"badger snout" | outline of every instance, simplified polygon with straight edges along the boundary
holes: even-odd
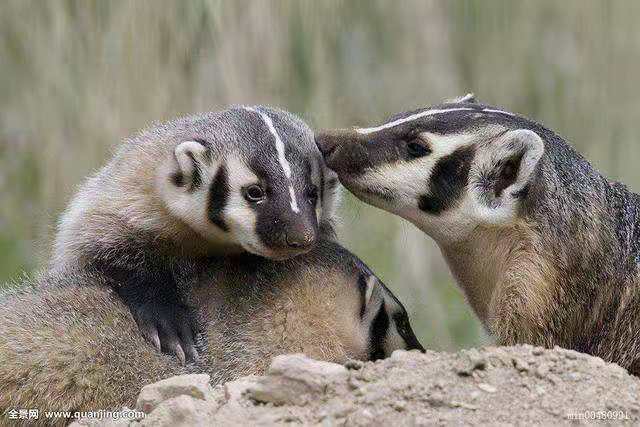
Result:
[[[314,227],[304,224],[303,225],[292,227],[284,233],[284,246],[291,249],[309,249],[317,242],[317,227]]]
[[[299,217],[273,223],[268,229],[262,230],[262,241],[264,245],[269,252],[269,258],[282,260],[296,256],[305,253],[313,248],[318,240],[319,230],[317,224],[310,218],[308,219]]]
[[[345,154],[345,146],[353,144],[354,138],[354,133],[350,131],[336,130],[329,130],[318,133],[315,138],[316,144],[321,152],[328,167],[335,170],[341,168],[343,161],[342,161]]]
[[[361,139],[354,131],[348,130],[332,130],[318,133],[316,136],[316,143],[324,158],[326,165],[340,176],[341,181],[349,175],[358,175],[371,166],[370,157],[366,147],[366,140]]]

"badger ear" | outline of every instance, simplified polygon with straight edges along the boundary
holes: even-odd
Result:
[[[367,276],[361,275],[359,283],[362,304],[361,311],[361,318],[366,320],[368,322],[372,321],[373,317],[376,315],[383,297],[380,292],[380,286],[377,286],[377,278],[372,274]]]
[[[449,99],[445,100],[445,103],[478,103],[477,99],[473,93],[467,93],[467,94],[453,99]]]
[[[177,187],[181,187],[188,191],[192,191],[200,187],[202,183],[202,174],[205,169],[211,162],[211,154],[210,149],[205,142],[196,140],[189,140],[181,143],[174,149],[174,155],[176,162],[176,169],[172,176],[172,181]]]
[[[499,147],[494,168],[496,178],[493,191],[496,197],[501,197],[505,192],[509,196],[517,197],[517,193],[520,193],[530,182],[533,173],[538,163],[544,152],[544,143],[537,133],[527,129],[518,129],[506,133],[503,137]]]
[[[544,143],[538,134],[528,129],[518,129],[507,132],[496,141],[488,146],[489,155],[484,166],[479,166],[482,170],[482,199],[489,208],[488,216],[495,222],[513,217],[516,212],[514,203],[518,200],[527,196],[529,186],[534,176],[534,172],[544,152]]]

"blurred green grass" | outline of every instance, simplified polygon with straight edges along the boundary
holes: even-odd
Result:
[[[506,0],[454,1],[293,1],[69,1],[4,0],[0,22],[0,282],[5,282],[45,264],[55,221],[78,183],[103,163],[120,139],[152,122],[197,111],[212,110],[236,103],[266,103],[295,111],[316,127],[337,127],[378,122],[393,113],[474,91],[480,99],[540,120],[569,139],[605,173],[638,189],[640,172],[634,163],[640,151],[636,135],[640,104],[636,77],[640,60],[639,3],[631,0],[611,2],[591,0],[517,2]],[[341,239],[368,263],[406,303],[419,336],[428,347],[450,349],[488,342],[432,242],[410,225],[345,196]]]

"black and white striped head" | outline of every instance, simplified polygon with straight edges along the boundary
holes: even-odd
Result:
[[[303,121],[288,112],[261,106],[241,106],[220,112],[185,118],[164,126],[159,133],[171,133],[174,149],[161,168],[156,180],[158,190],[169,212],[189,226],[214,245],[237,247],[258,255],[275,259],[285,259],[307,251],[314,245],[320,233],[329,233],[337,202],[337,178],[324,164],[322,157],[314,141],[313,133]]]
[[[425,350],[418,340],[412,328],[406,309],[396,297],[362,260],[335,242],[322,240],[310,254],[293,259],[290,263],[303,263],[302,274],[297,273],[296,277],[313,276],[312,280],[314,292],[311,296],[313,308],[307,308],[314,319],[327,317],[326,307],[330,307],[328,316],[335,320],[334,331],[343,337],[345,348],[351,348],[352,357],[364,360],[376,360],[388,357],[396,350]],[[288,267],[287,272],[296,270]],[[325,311],[317,312],[318,308]]]
[[[514,220],[519,214],[545,148],[542,138],[528,126],[529,121],[506,111],[475,103],[471,95],[452,102],[428,108],[396,115],[381,126],[324,132],[315,137],[329,167],[337,172],[342,183],[363,201],[406,218],[439,241],[450,241],[462,239],[478,225],[500,225]]]
[[[357,275],[357,282],[359,294],[359,320],[364,335],[368,337],[368,360],[376,360],[388,357],[394,351],[399,349],[406,350],[416,350],[425,351],[424,347],[419,342],[410,324],[407,312],[403,305],[375,274],[364,264],[364,263],[356,259]]]

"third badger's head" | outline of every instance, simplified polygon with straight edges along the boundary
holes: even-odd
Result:
[[[285,259],[308,251],[316,242],[320,234],[332,234],[332,222],[337,202],[337,178],[324,164],[321,154],[314,142],[313,132],[301,119],[287,112],[262,106],[239,106],[225,111],[182,119],[153,130],[151,134],[162,138],[173,148],[164,158],[155,180],[157,190],[169,212],[194,230],[213,246],[220,246],[225,251],[236,248],[272,259]]]
[[[387,357],[395,350],[424,350],[414,333],[406,309],[391,291],[359,258],[333,241],[321,239],[315,247],[306,254],[281,262],[251,255],[231,257],[223,261],[225,268],[217,268],[219,259],[215,257],[195,289],[193,304],[203,308],[203,319],[215,319],[207,337],[209,343],[227,355],[215,356],[220,360],[227,360],[232,364],[243,363],[238,356],[238,347],[245,356],[257,351],[262,356],[246,358],[248,364],[267,364],[274,354],[303,352],[309,357],[341,363],[348,359],[375,360]],[[202,303],[211,300],[224,301],[224,304]],[[264,357],[269,348],[273,353],[268,357]]]
[[[476,103],[472,96],[466,96],[455,101],[394,116],[385,123],[374,127],[320,132],[315,139],[329,167],[338,173],[340,180],[348,189],[365,202],[404,217],[440,242],[450,242],[463,239],[478,226],[497,226],[514,221],[526,208],[526,201],[534,189],[545,146],[534,123],[511,113]]]

